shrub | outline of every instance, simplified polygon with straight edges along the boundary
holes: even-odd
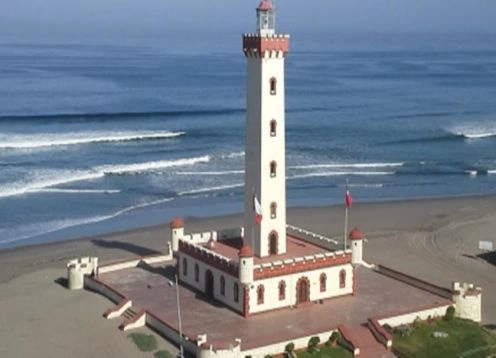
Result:
[[[149,334],[139,333],[133,333],[128,335],[128,338],[131,338],[136,345],[140,351],[147,352],[154,351],[157,347],[157,343],[156,339],[153,335]]]
[[[336,345],[336,344],[340,338],[340,333],[338,331],[334,331],[329,338],[328,343],[332,345]]]
[[[265,358],[273,358],[273,355],[269,354],[268,354],[263,357]]]
[[[155,352],[154,355],[155,358],[174,358],[172,354],[169,352],[165,350],[162,350]]]
[[[413,322],[412,325],[413,328],[416,328],[420,326],[421,322],[421,319],[418,315]]]
[[[445,316],[442,318],[446,321],[452,321],[454,319],[455,315],[455,308],[453,306],[449,306],[446,310]]]
[[[320,338],[318,336],[314,336],[310,338],[307,346],[307,350],[309,353],[313,353],[319,350],[317,348],[320,342]]]
[[[393,332],[393,328],[388,324],[384,324],[383,327],[388,333],[392,333]]]
[[[285,352],[288,353],[292,353],[294,351],[295,347],[294,343],[292,342],[288,343],[285,347]]]

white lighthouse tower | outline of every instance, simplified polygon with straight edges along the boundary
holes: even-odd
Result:
[[[275,10],[271,0],[262,0],[256,10],[257,18],[257,33],[243,35],[243,51],[248,60],[247,69],[247,102],[244,213],[245,243],[252,245],[255,255],[261,257],[284,254],[286,250],[286,196],[285,167],[285,92],[284,63],[289,45],[289,35],[275,34]],[[255,223],[253,203],[254,194],[259,199],[263,212],[263,218],[260,224]]]

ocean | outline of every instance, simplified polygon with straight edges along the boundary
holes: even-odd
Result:
[[[12,38],[0,38],[0,249],[78,237],[165,223],[175,216],[190,217],[242,212],[244,155],[245,88],[246,60],[241,52],[241,35],[198,34],[193,38],[171,37],[153,40],[62,39],[29,41]],[[287,202],[289,206],[330,205],[344,203],[344,187],[347,179],[355,203],[363,202],[496,193],[496,42],[494,36],[426,35],[363,35],[295,34],[291,39],[291,50],[286,61]]]

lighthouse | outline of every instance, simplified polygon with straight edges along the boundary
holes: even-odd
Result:
[[[285,59],[289,46],[289,35],[275,33],[275,8],[270,0],[262,0],[256,10],[257,24],[256,33],[243,34],[243,51],[247,59],[246,127],[244,216],[244,241],[253,247],[254,254],[259,257],[276,256],[286,253],[286,215],[285,144],[285,80],[284,75]],[[254,197],[259,201],[263,214],[261,222],[255,222]]]

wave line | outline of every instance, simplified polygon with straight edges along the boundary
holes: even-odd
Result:
[[[0,149],[28,149],[57,146],[64,146],[97,143],[114,142],[135,141],[161,139],[173,138],[185,135],[186,132],[167,132],[159,132],[125,133],[118,133],[106,135],[101,135],[88,133],[84,136],[79,135],[63,139],[46,139],[36,140],[36,138],[27,138],[17,142],[13,141],[0,143]]]

